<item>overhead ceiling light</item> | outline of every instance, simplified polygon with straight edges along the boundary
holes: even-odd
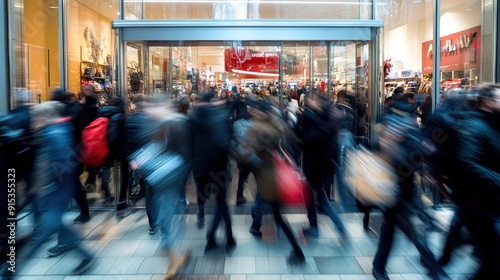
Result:
[[[359,5],[370,6],[373,4],[370,2],[346,1],[317,0],[313,1],[293,0],[243,0],[241,1],[233,1],[236,2],[252,3],[261,4],[307,4],[309,5],[314,4],[337,5]],[[142,3],[146,2],[151,3],[221,3],[228,4],[228,0],[123,0],[125,3],[129,2]],[[388,3],[377,3],[376,6],[384,6],[388,5]]]
[[[60,7],[58,6],[49,6],[50,9],[57,9]]]

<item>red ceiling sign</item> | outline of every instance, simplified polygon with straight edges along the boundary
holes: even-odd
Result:
[[[259,76],[278,77],[279,52],[259,52],[252,50],[247,47],[233,47],[233,48],[225,50],[225,72],[234,72],[232,73],[254,76]]]
[[[440,44],[441,45],[440,56],[441,61],[440,66],[440,71],[449,71],[475,68],[479,68],[480,64],[480,53],[481,27],[477,26],[460,32],[441,37]],[[432,40],[422,43],[422,73],[432,73],[433,69],[433,47]]]

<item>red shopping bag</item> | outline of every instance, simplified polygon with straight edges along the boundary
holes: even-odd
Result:
[[[305,179],[298,168],[285,158],[284,158],[277,153],[273,153],[273,159],[275,166],[275,180],[277,187],[278,192],[279,200],[282,204],[291,205],[304,204],[305,202],[304,196],[307,185]]]

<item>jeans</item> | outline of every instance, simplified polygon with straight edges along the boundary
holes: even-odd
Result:
[[[73,247],[79,251],[86,259],[92,256],[92,254],[83,248],[80,242],[82,238],[80,237],[78,233],[65,225],[62,220],[63,214],[68,200],[64,198],[64,194],[55,194],[53,197],[46,200],[43,206],[46,207],[41,213],[39,224],[40,224],[40,228],[39,235],[34,238],[32,245],[27,256],[31,256],[40,248],[42,244],[50,238],[54,233],[58,232],[58,246],[68,246]]]
[[[259,193],[256,193],[253,208],[252,206],[251,215],[253,220],[252,225],[259,228],[261,227],[264,214],[264,210],[265,204],[262,198]]]
[[[175,213],[178,206],[177,201],[179,194],[180,188],[180,184],[175,186],[170,189],[166,189],[155,193],[153,187],[148,187],[147,190],[149,189],[154,192],[153,205],[153,210],[156,215],[156,225],[160,232],[160,236],[162,240],[162,244],[167,247],[171,247],[179,237],[179,234],[183,231],[180,227],[182,223],[173,223]],[[154,216],[151,218],[155,219]]]

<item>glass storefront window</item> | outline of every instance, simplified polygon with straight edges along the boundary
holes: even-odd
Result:
[[[102,101],[106,98],[113,94],[114,82],[116,78],[113,67],[115,44],[115,39],[114,32],[111,27],[111,22],[119,18],[119,0],[113,0],[105,2],[96,0],[72,0],[68,2],[67,16],[68,84],[68,91],[78,94],[82,85],[88,84],[94,86]]]
[[[59,70],[60,65],[59,38],[59,5],[57,0],[36,0],[32,1],[16,0],[11,7],[11,12],[14,16],[11,19],[12,33],[15,37],[13,41],[13,48],[15,56],[15,62],[11,66],[12,87],[14,88],[14,92],[11,105],[15,108],[22,105],[21,103],[29,103],[33,104],[48,100],[50,90],[60,86],[60,80],[61,74]],[[19,97],[14,93],[21,92],[25,92],[27,89],[29,93],[29,100]]]
[[[171,20],[176,19],[371,19],[372,4],[372,0],[322,0],[313,2],[300,0],[278,1],[263,0],[257,1],[250,0],[196,1],[161,1],[139,0],[124,0],[125,12],[124,19],[167,19]]]

